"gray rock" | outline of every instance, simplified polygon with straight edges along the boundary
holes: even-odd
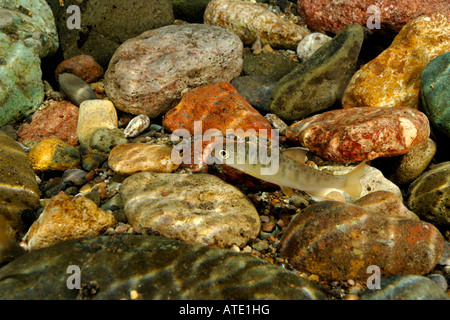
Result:
[[[120,0],[85,0],[81,2],[77,0],[64,0],[64,6],[60,6],[60,0],[47,0],[55,17],[57,29],[61,39],[61,45],[65,60],[78,55],[85,54],[92,56],[102,67],[106,68],[112,56],[121,43],[146,31],[170,24],[174,21],[172,6],[170,0],[152,0],[131,2]],[[81,29],[68,29],[66,20],[74,13],[67,13],[67,8],[72,5],[77,5],[81,11]]]
[[[194,299],[203,300],[230,299],[237,300],[260,299],[280,299],[313,300],[326,299],[325,295],[312,283],[294,273],[249,255],[235,252],[229,250],[189,244],[160,237],[129,235],[107,236],[83,240],[71,240],[32,252],[17,259],[0,269],[0,299],[80,299],[117,300],[121,299],[166,300],[187,300]],[[70,265],[79,266],[81,276],[81,289],[68,290],[67,283],[71,283],[67,269]]]
[[[64,73],[59,76],[58,81],[61,89],[71,102],[79,107],[83,101],[89,100],[93,100],[97,99],[97,97],[92,89],[89,84],[88,84],[76,75],[68,73]]]
[[[341,99],[348,83],[356,69],[356,63],[364,38],[364,33],[363,28],[359,25],[351,25],[342,30],[337,36],[314,52],[312,56],[280,80],[277,86],[272,93],[270,108],[271,112],[276,114],[281,118],[285,120],[299,120],[315,112],[319,112],[328,108]]]
[[[270,96],[277,83],[277,82],[266,76],[241,76],[233,79],[231,83],[236,89],[245,99],[248,102],[255,108],[262,113],[266,113],[270,111],[269,108]]]
[[[109,153],[113,148],[119,145],[128,143],[128,140],[125,138],[123,130],[116,128],[99,128],[93,133],[90,139],[89,145],[93,148],[103,152]]]

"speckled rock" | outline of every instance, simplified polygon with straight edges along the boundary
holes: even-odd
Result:
[[[435,224],[446,227],[450,226],[450,213],[448,208],[450,207],[450,162],[445,162],[433,166],[416,179],[410,186],[408,192],[408,207],[420,217]]]
[[[450,18],[450,10],[447,0],[436,0],[432,1],[422,0],[385,0],[381,1],[367,0],[352,0],[340,1],[318,0],[297,0],[298,11],[305,20],[309,27],[320,32],[327,32],[337,33],[342,30],[345,26],[352,24],[359,24],[363,26],[367,26],[368,20],[375,13],[373,10],[368,12],[369,6],[374,5],[378,6],[380,10],[380,29],[372,28],[371,31],[382,33],[395,34],[399,32],[404,25],[421,15],[439,12]]]
[[[242,247],[251,239],[256,238],[260,230],[260,221],[257,211],[249,199],[235,187],[224,182],[215,176],[206,174],[178,174],[141,172],[125,179],[120,188],[120,193],[124,206],[124,210],[128,220],[131,225],[154,232],[166,237],[209,246],[230,247],[234,244]]]
[[[65,60],[58,65],[55,71],[55,78],[58,79],[60,74],[65,73],[69,73],[73,74],[77,76],[85,82],[90,83],[97,81],[101,79],[103,75],[103,68],[96,62],[92,56],[86,55],[79,55],[66,60]]]
[[[148,116],[146,115],[140,115],[135,117],[129,122],[127,126],[124,130],[124,134],[126,138],[132,138],[137,136],[148,128],[150,124],[150,120]]]
[[[71,197],[61,192],[50,200],[39,217],[32,225],[24,238],[27,243],[29,251],[53,245],[59,242],[77,238],[94,237],[100,234],[108,228],[115,226],[116,222],[114,218],[110,212],[105,212],[97,207],[94,202],[82,196]]]
[[[312,113],[327,109],[342,98],[345,89],[356,69],[356,63],[364,38],[364,32],[362,27],[358,25],[352,25],[347,27],[335,37],[316,51],[313,55],[280,80],[277,86],[272,93],[271,99],[270,110],[284,120],[297,120],[305,117]]]
[[[23,226],[20,213],[24,210],[34,208],[39,204],[40,192],[34,173],[25,153],[21,147],[12,139],[0,130],[0,214],[3,214],[8,220],[15,232],[20,231]]]
[[[381,277],[380,285],[381,289],[366,289],[361,295],[361,300],[449,300],[449,296],[435,283],[431,280],[423,276],[413,275],[394,275],[396,276]]]
[[[40,172],[52,170],[56,170],[63,171],[69,169],[77,168],[80,164],[81,158],[79,153],[76,148],[57,138],[53,138],[44,140],[35,145],[28,153],[28,158],[33,168],[36,172]]]
[[[336,161],[355,161],[372,160],[379,157],[386,157],[404,154],[410,151],[415,147],[427,141],[430,133],[429,123],[427,117],[419,111],[409,108],[376,108],[367,107],[363,108],[342,109],[325,112],[300,121],[290,126],[285,135],[290,140],[297,141],[312,152],[326,159]]]
[[[191,135],[198,134],[194,129],[194,121],[201,121],[202,134],[209,129],[216,129],[221,131],[225,135],[227,129],[241,129],[245,131],[252,129],[258,130],[263,129],[267,130],[266,134],[270,135],[271,126],[267,120],[242,97],[230,83],[220,83],[213,85],[208,85],[196,88],[184,94],[180,103],[174,108],[168,112],[163,120],[163,124],[164,128],[172,132],[178,129],[186,129]]]
[[[270,112],[269,106],[271,94],[273,90],[276,86],[277,82],[266,76],[241,76],[233,79],[231,83],[235,88],[245,99],[249,103],[256,109],[261,113],[265,113]]]
[[[257,258],[230,250],[189,244],[160,237],[124,235],[120,236],[68,241],[46,248],[33,251],[0,269],[0,299],[71,299],[90,299],[109,300],[132,299],[155,300],[218,300],[278,299],[313,300],[326,299],[325,295],[312,283],[296,274]],[[81,289],[68,290],[67,286],[68,276],[67,269],[69,265],[79,265],[81,274]]]
[[[355,202],[354,203],[355,205],[363,207],[366,210],[376,214],[390,218],[407,219],[420,220],[418,216],[407,208],[403,203],[402,196],[392,192],[383,190],[374,191],[365,195]]]
[[[307,28],[290,23],[282,19],[259,4],[246,1],[238,1],[214,0],[209,3],[205,11],[204,20],[205,24],[221,26],[230,30],[239,36],[245,45],[250,45],[259,39],[262,45],[269,44],[273,47],[278,47],[295,49],[297,45],[309,32]]]
[[[448,137],[450,137],[450,110],[449,106],[450,102],[450,48],[448,52],[444,53],[433,59],[425,68],[421,76],[420,84],[421,82],[420,92],[422,105],[425,113],[428,117],[430,121],[434,126]]]
[[[118,127],[118,121],[117,112],[112,102],[107,100],[88,100],[83,102],[80,106],[79,116],[77,129],[77,133],[80,144],[89,145],[91,137],[96,130],[100,128],[106,128],[113,129]]]
[[[427,167],[430,163],[434,156],[436,152],[436,144],[433,140],[429,139],[422,144],[417,146],[407,153],[399,157],[396,160],[392,168],[393,172],[389,175],[389,179],[395,183],[399,185],[409,183],[418,177]]]
[[[292,71],[299,64],[292,61],[287,57],[283,55],[279,54],[267,53],[264,52],[258,55],[254,55],[253,53],[249,52],[244,52],[243,75],[250,76],[265,76],[275,81],[279,80],[284,76]]]
[[[426,66],[432,59],[445,52],[450,50],[450,33],[446,31],[450,28],[450,22],[442,14],[435,14],[428,16],[422,16],[408,23],[395,38],[389,48],[385,50],[373,60],[366,64],[354,74],[342,98],[342,104],[345,108],[362,107],[405,107],[418,108],[420,81],[421,74]],[[417,54],[409,54],[413,51]]]
[[[123,130],[116,128],[100,128],[95,130],[91,137],[89,142],[89,146],[93,148],[103,152],[108,153],[115,147],[119,145],[128,143],[128,141],[125,137]]]
[[[291,221],[280,242],[280,252],[298,270],[317,274],[321,279],[328,280],[367,279],[367,268],[372,265],[377,265],[380,269],[382,275],[409,274],[426,274],[436,265],[443,251],[444,245],[444,238],[433,225],[416,219],[407,219],[395,216],[396,211],[392,209],[392,215],[388,218],[385,213],[379,214],[360,206],[334,201],[325,201],[310,206],[305,209]]]
[[[297,47],[297,55],[300,60],[303,61],[307,59],[312,56],[314,52],[326,43],[332,40],[332,38],[322,33],[315,32],[308,35],[303,39],[300,42]]]
[[[171,2],[170,0],[157,0],[137,1],[132,4],[122,0],[94,0],[84,1],[81,5],[79,0],[65,0],[61,2],[57,0],[47,0],[55,17],[57,30],[61,40],[61,47],[65,59],[84,54],[92,56],[102,67],[106,68],[112,56],[121,43],[140,34],[145,31],[171,24],[174,20]],[[69,29],[67,25],[68,19],[75,13],[67,11],[70,5],[77,5],[81,11],[81,30]]]
[[[142,171],[166,173],[174,172],[179,166],[179,164],[175,164],[172,160],[171,154],[173,150],[169,147],[161,145],[154,145],[138,143],[130,143],[128,144],[123,144],[116,147],[109,153],[108,163],[110,168],[116,172],[123,174],[131,174]]]
[[[31,123],[24,123],[18,133],[18,141],[22,143],[29,141],[40,141],[52,138],[58,138],[73,146],[78,145],[78,139],[76,131],[79,113],[79,109],[71,103],[67,101],[51,101],[49,106],[43,109],[39,110],[33,115]]]
[[[111,59],[109,66],[106,72],[104,84],[107,95],[118,109],[133,114],[145,114],[152,118],[156,117],[166,112],[179,102],[183,90],[209,84],[221,82],[228,82],[241,73],[243,61],[242,57],[243,45],[239,38],[229,31],[219,27],[196,24],[190,25],[172,25],[145,32],[139,36],[127,41],[120,46]]]

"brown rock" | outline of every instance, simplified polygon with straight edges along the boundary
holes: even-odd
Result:
[[[60,139],[73,146],[78,145],[78,139],[76,131],[79,113],[79,109],[71,103],[67,101],[52,101],[49,106],[43,109],[39,110],[33,115],[31,123],[26,123],[19,129],[18,136],[18,142],[35,141],[41,141],[47,139],[56,138]]]
[[[280,243],[280,251],[297,270],[319,275],[321,279],[327,280],[368,279],[367,268],[372,265],[379,266],[382,276],[400,274],[426,274],[437,264],[444,248],[444,238],[433,225],[416,219],[406,219],[395,216],[395,211],[390,213],[390,217],[376,213],[359,206],[333,201],[326,201],[309,206],[293,219],[283,236]]]
[[[70,73],[76,75],[84,81],[88,83],[96,82],[102,78],[103,74],[103,68],[94,60],[92,56],[86,55],[79,55],[72,58],[65,60],[58,65],[55,72],[55,78],[58,79],[59,75],[63,73]]]
[[[367,107],[347,109],[334,110],[313,116],[291,125],[286,132],[286,137],[291,140],[297,141],[312,152],[326,159],[334,161],[355,161],[372,160],[379,157],[386,157],[405,154],[415,147],[427,141],[430,133],[429,123],[427,117],[419,111],[409,108],[380,108]]]

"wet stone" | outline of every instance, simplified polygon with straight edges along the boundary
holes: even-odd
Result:
[[[33,168],[37,172],[42,172],[52,170],[64,171],[64,170],[77,168],[80,164],[81,158],[77,149],[70,145],[59,139],[54,138],[44,140],[35,145],[28,153],[28,158]]]
[[[277,81],[292,71],[299,64],[292,61],[287,57],[283,55],[279,54],[265,53],[264,52],[258,55],[255,55],[249,52],[244,53],[243,75],[248,76],[265,76],[269,78],[274,81]]]
[[[271,111],[269,108],[271,94],[273,90],[278,83],[266,76],[241,76],[233,79],[231,83],[242,96],[256,109],[263,114]]]

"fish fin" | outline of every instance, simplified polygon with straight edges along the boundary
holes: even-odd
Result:
[[[287,149],[281,151],[283,155],[293,160],[302,164],[305,164],[307,160],[307,152],[310,150],[305,148],[299,147],[296,147]]]
[[[363,161],[355,167],[352,171],[347,174],[346,175],[346,180],[344,186],[344,191],[348,194],[353,197],[359,197],[361,193],[362,189],[360,179],[364,170],[366,161]]]
[[[286,196],[290,197],[295,195],[295,193],[292,188],[287,187],[283,186],[280,186],[281,190]]]

